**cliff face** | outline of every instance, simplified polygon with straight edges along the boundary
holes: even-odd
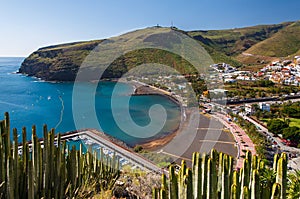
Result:
[[[79,42],[67,44],[58,45],[41,48],[34,52],[28,57],[24,60],[19,70],[20,73],[26,74],[30,76],[34,76],[48,81],[73,81],[75,78],[79,67],[83,61],[90,51],[96,47],[101,41],[99,39],[95,41],[83,42]]]

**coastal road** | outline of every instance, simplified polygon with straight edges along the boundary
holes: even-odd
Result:
[[[230,131],[235,139],[236,145],[238,148],[237,160],[236,164],[236,168],[241,168],[243,165],[243,160],[244,160],[243,156],[245,155],[244,151],[249,151],[253,154],[251,155],[256,155],[256,152],[254,144],[252,141],[243,129],[239,126],[233,122],[228,122],[228,118],[226,115],[219,113],[214,113],[214,117],[218,118],[218,120],[224,124]]]
[[[277,145],[278,146],[279,146],[281,151],[283,151],[287,153],[295,153],[300,154],[300,149],[284,145],[278,137],[274,137],[274,135],[271,131],[270,133],[267,128],[251,118],[245,115],[241,114],[239,115],[243,117],[243,119],[244,119],[250,122],[260,128],[264,133],[264,135],[273,141],[276,141]],[[294,170],[299,170],[300,168],[300,158],[299,156],[296,158],[290,158],[288,162],[288,166],[292,168]]]
[[[265,132],[266,135],[271,137],[273,140],[277,142],[277,144],[281,149],[281,150],[289,152],[293,152],[298,153],[300,154],[300,149],[292,147],[291,147],[284,145],[278,137],[274,137],[274,135],[271,131],[270,133],[267,128],[262,125],[251,118],[247,116],[240,114],[243,118],[243,119],[247,120],[253,124],[258,127],[264,132]]]

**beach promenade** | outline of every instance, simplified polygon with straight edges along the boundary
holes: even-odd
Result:
[[[222,124],[228,128],[232,134],[236,143],[237,149],[238,149],[236,167],[238,169],[242,167],[245,153],[244,151],[249,151],[253,154],[251,155],[256,155],[255,145],[243,129],[233,122],[229,122],[227,116],[223,114],[219,113],[214,113],[212,116],[219,120]]]

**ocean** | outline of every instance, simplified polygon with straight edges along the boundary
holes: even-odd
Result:
[[[105,133],[125,142],[129,145],[133,146],[137,144],[149,141],[173,131],[180,122],[180,107],[169,99],[162,96],[151,95],[145,96],[131,96],[129,103],[129,108],[130,120],[125,117],[121,126],[115,120],[116,112],[122,119],[122,114],[125,113],[126,103],[128,96],[134,89],[131,85],[123,83],[118,85],[118,89],[114,90],[116,82],[100,82],[97,86],[96,92],[94,93],[95,103],[92,107],[84,107],[85,100],[75,102],[72,98],[73,90],[73,82],[62,83],[46,82],[33,77],[29,77],[21,74],[16,74],[24,58],[6,58],[2,57],[0,60],[0,114],[4,114],[4,112],[9,112],[11,121],[11,127],[17,127],[19,134],[23,126],[27,128],[27,139],[30,139],[31,135],[30,130],[32,125],[36,125],[38,137],[42,137],[42,128],[43,124],[47,124],[49,129],[54,127],[57,133],[62,133],[75,130],[80,130],[77,128],[94,128],[101,130]],[[150,120],[149,111],[152,106],[157,104],[161,105],[166,110],[167,118],[166,122],[158,133],[154,134],[150,131],[146,131],[134,132],[137,128],[123,130],[122,127],[127,122],[134,121],[136,125],[143,127],[147,126],[150,122],[159,122],[154,119],[160,120],[160,117],[154,115]],[[91,90],[95,85],[95,83],[81,83],[80,87],[85,91]],[[113,91],[114,93],[115,111],[114,115],[111,107]],[[94,120],[90,118],[92,110],[96,113],[97,123],[93,122]],[[73,116],[75,110],[77,112],[76,121]],[[78,117],[81,125],[77,125]],[[79,107],[82,111],[78,112]],[[0,119],[4,117],[0,115]]]

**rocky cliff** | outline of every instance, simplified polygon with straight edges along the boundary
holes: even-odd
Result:
[[[93,49],[102,41],[100,40],[95,40],[97,41],[80,42],[58,45],[41,48],[34,52],[28,57],[24,60],[19,70],[20,73],[26,74],[30,76],[34,76],[40,78],[44,80],[53,81],[73,81],[75,78],[79,67],[85,58],[89,53]]]

